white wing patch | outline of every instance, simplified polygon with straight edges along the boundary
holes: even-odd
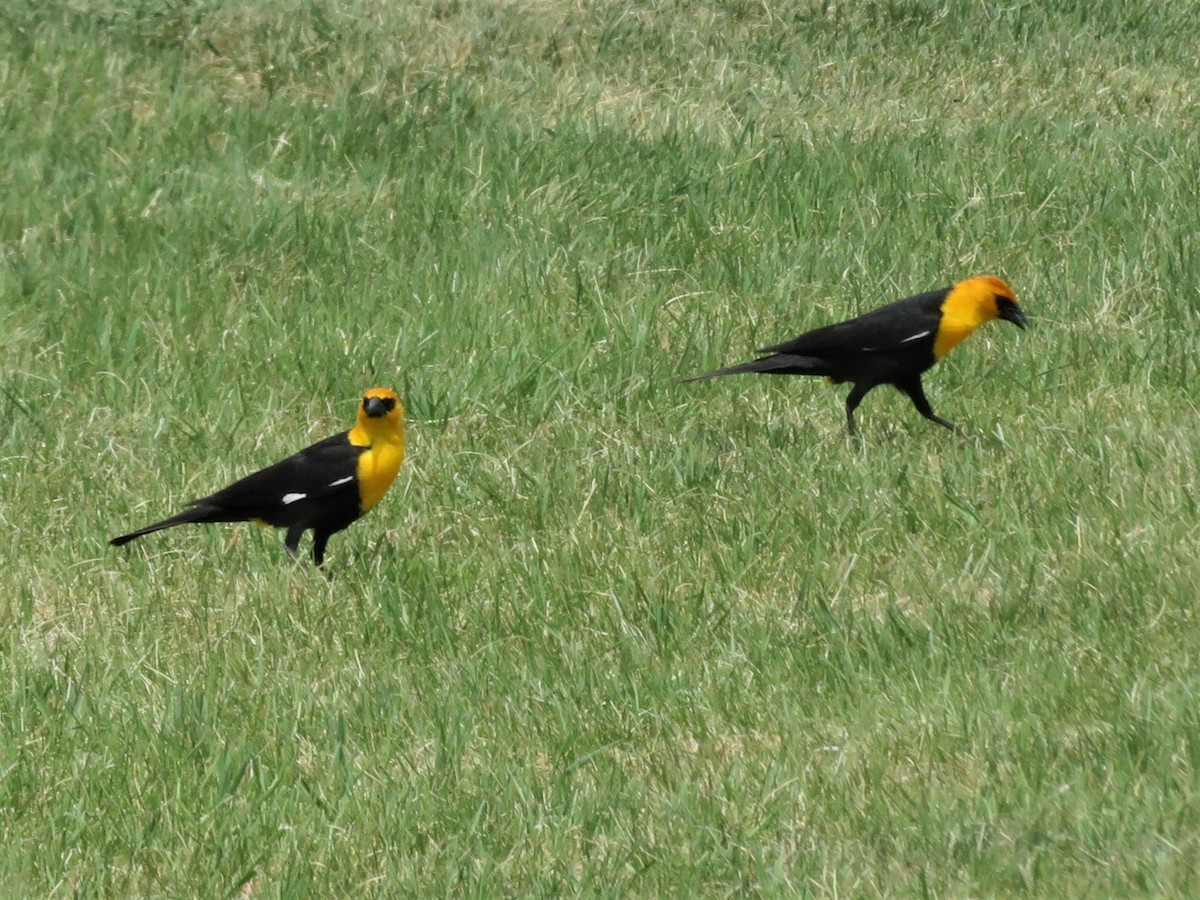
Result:
[[[919,340],[931,334],[933,330],[926,330],[902,339],[897,343],[901,344]],[[877,352],[882,348],[874,347],[862,347],[860,352]]]
[[[350,482],[354,480],[354,476],[350,475],[339,479],[332,482],[327,486],[331,487],[336,487]]]
[[[282,501],[285,506],[295,502],[307,498],[307,493],[288,493],[283,496]]]

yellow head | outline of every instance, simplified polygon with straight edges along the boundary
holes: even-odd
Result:
[[[364,513],[374,506],[385,494],[397,475],[405,455],[405,436],[403,418],[403,407],[396,392],[385,388],[371,388],[364,393],[358,412],[356,425],[348,432],[349,442],[355,446],[367,448],[359,457],[357,477],[360,495],[360,511]]]
[[[356,424],[351,433],[351,443],[360,446],[368,446],[372,444],[371,438],[387,439],[397,434],[403,439],[403,407],[397,394],[391,389],[375,387],[364,392],[358,411]],[[355,437],[367,438],[361,441]]]
[[[998,318],[1008,320],[1024,330],[1027,321],[1017,302],[1015,294],[1009,285],[995,276],[986,275],[972,277],[959,282],[950,289],[941,307],[941,317],[934,347],[934,356],[939,359],[955,347],[980,325]]]

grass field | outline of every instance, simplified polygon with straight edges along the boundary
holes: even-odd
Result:
[[[883,0],[879,2],[289,2],[10,0],[0,14],[0,259],[0,618],[0,896],[812,896],[1183,895],[1200,879],[1200,674],[1197,373],[1200,350],[1200,21],[1190,3]],[[926,378],[935,409],[968,430],[962,439],[922,420],[900,394],[881,388],[859,410],[860,444],[846,441],[840,390],[811,379],[735,378],[681,385],[679,377],[749,358],[752,348],[980,272],[1012,283],[1033,327],[984,327]],[[328,579],[282,552],[281,534],[247,525],[176,529],[115,551],[106,540],[350,424],[362,388],[394,385],[408,406],[409,460],[380,508],[330,543]]]

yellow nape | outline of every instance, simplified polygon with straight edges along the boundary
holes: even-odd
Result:
[[[999,317],[997,297],[1004,297],[1015,302],[1015,294],[1005,282],[994,276],[986,275],[969,278],[955,284],[947,295],[941,307],[941,317],[934,346],[934,359],[939,359],[949,352],[981,325]]]
[[[348,440],[355,446],[368,448],[358,458],[357,477],[360,502],[360,513],[367,513],[387,492],[399,471],[405,455],[404,409],[397,394],[390,389],[372,388],[364,393],[356,424],[348,433]],[[365,410],[365,402],[371,398],[383,400],[388,407],[386,415],[369,417]]]

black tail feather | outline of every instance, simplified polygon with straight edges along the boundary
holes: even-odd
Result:
[[[775,354],[744,363],[684,378],[682,382],[689,382],[733,374],[749,373],[819,375],[826,374],[824,362],[818,358],[783,354]]]
[[[726,375],[759,371],[753,363],[745,363],[691,376],[681,379],[682,384]]]
[[[122,546],[142,536],[182,524],[209,521],[208,517],[212,511],[207,508],[197,506],[171,517],[130,533],[116,537],[110,540],[110,546]]]

